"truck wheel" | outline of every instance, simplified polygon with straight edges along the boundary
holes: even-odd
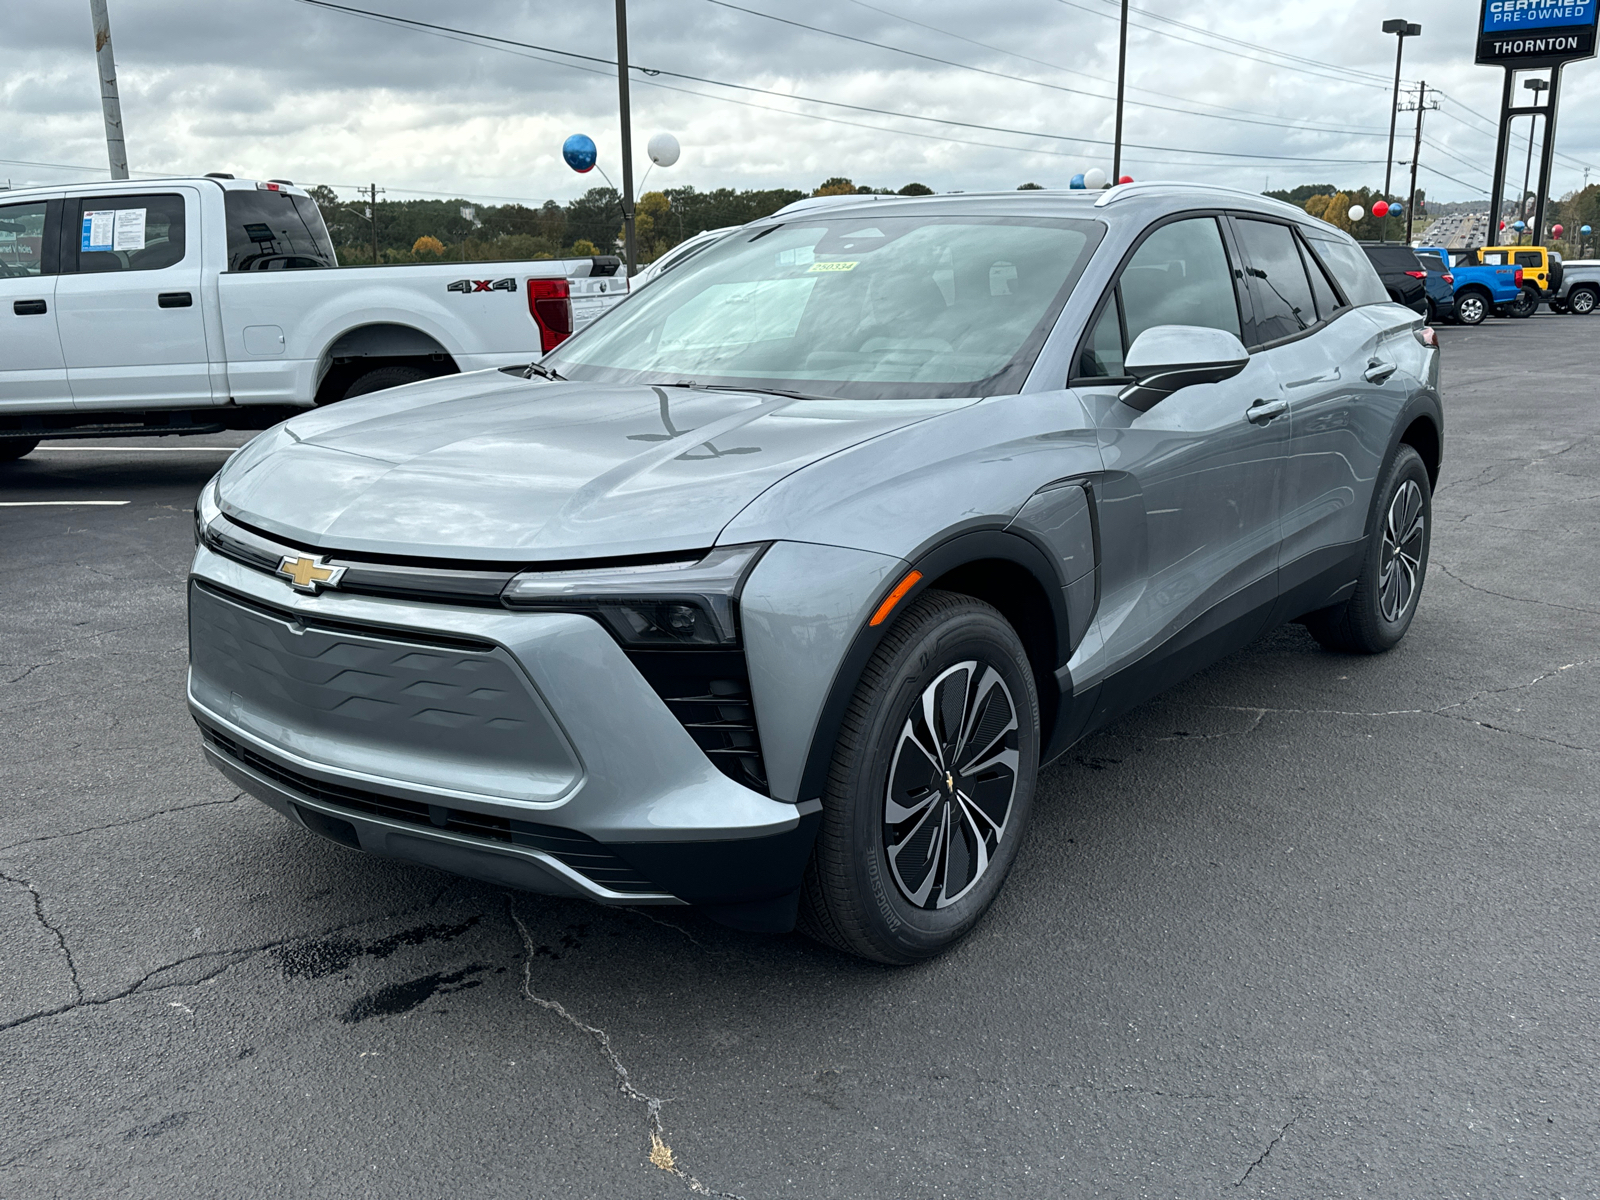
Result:
[[[27,455],[39,445],[39,439],[35,438],[0,438],[0,462],[7,462],[19,460]]]
[[[1574,288],[1568,297],[1567,305],[1570,312],[1577,315],[1590,315],[1595,311],[1600,295],[1594,288],[1586,287]]]
[[[903,966],[930,958],[969,932],[997,895],[1016,856],[1030,813],[1040,750],[1039,710],[1032,669],[1020,638],[996,609],[974,598],[934,589],[910,606],[871,657],[843,723],[823,799],[822,823],[803,886],[800,925],[804,933],[844,951],[885,963]]]
[[[1515,319],[1525,319],[1531,317],[1538,309],[1540,300],[1537,292],[1529,288],[1524,288],[1519,293],[1516,299],[1505,305],[1505,312],[1508,317]]]
[[[1461,325],[1474,326],[1481,324],[1488,314],[1489,306],[1483,294],[1476,291],[1466,291],[1456,297],[1456,319]]]
[[[402,365],[389,365],[374,369],[358,377],[346,390],[343,398],[347,399],[419,381],[429,377],[427,372],[418,367]]]

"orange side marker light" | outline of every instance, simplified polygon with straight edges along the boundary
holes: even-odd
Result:
[[[869,625],[875,627],[883,623],[898,603],[923,577],[920,571],[913,570],[900,582],[879,607],[870,620]]]

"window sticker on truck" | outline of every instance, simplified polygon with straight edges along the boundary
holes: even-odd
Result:
[[[81,251],[138,251],[146,248],[146,208],[86,211],[83,215]]]

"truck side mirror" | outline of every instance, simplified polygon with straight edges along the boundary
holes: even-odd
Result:
[[[1124,371],[1136,381],[1119,392],[1119,400],[1140,412],[1146,412],[1179,389],[1200,384],[1221,382],[1239,375],[1249,363],[1249,353],[1237,336],[1223,330],[1196,326],[1164,325],[1145,330],[1135,340],[1126,357]]]

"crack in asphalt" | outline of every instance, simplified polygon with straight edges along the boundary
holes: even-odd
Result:
[[[1257,1159],[1248,1166],[1242,1176],[1233,1186],[1238,1187],[1242,1186],[1254,1170],[1263,1164],[1272,1151],[1282,1140],[1292,1126],[1298,1122],[1301,1114],[1296,1113],[1280,1130]]]
[[[29,665],[18,675],[5,681],[7,685],[19,683],[38,670],[53,666],[60,665],[59,660],[53,660]],[[15,664],[5,664],[10,666]]]
[[[84,1000],[84,991],[73,955],[62,930],[48,919],[44,912],[41,894],[30,880],[0,871],[0,879],[21,886],[29,892],[35,918],[39,925],[53,935],[65,960],[78,1004]]]
[[[743,1200],[738,1194],[712,1190],[679,1165],[665,1137],[666,1132],[661,1117],[662,1098],[649,1095],[636,1087],[605,1030],[585,1022],[575,1016],[558,1001],[540,996],[533,991],[532,970],[536,947],[531,934],[515,910],[513,897],[506,895],[507,912],[519,932],[525,952],[521,990],[525,998],[544,1009],[555,1013],[594,1042],[617,1078],[619,1091],[627,1098],[645,1105],[648,1116],[647,1128],[651,1144],[649,1159],[651,1164],[678,1177],[695,1194],[737,1200]]]
[[[1600,616],[1600,609],[1587,608],[1560,604],[1554,602],[1510,595],[1477,585],[1461,577],[1442,564],[1436,561],[1430,564],[1452,579],[1474,591],[1515,602],[1530,604],[1593,615]]]
[[[79,836],[95,832],[138,824],[166,815],[206,807],[234,804],[245,798],[247,793],[241,792],[229,799],[199,802],[157,810],[141,816],[65,832],[25,839],[0,846],[0,854],[19,847]]]

